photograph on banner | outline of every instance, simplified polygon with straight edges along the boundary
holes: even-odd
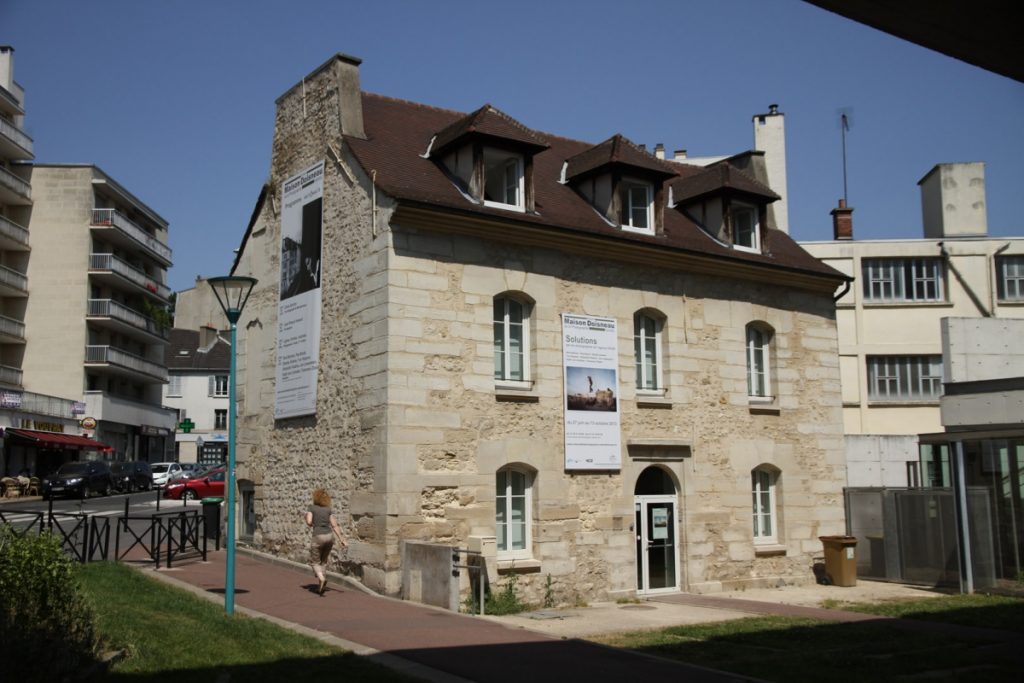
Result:
[[[567,470],[604,470],[621,468],[621,423],[618,399],[618,345],[616,321],[610,318],[566,314],[562,314],[563,351],[565,453],[565,466]]]
[[[278,335],[276,377],[275,419],[315,414],[316,404],[321,308],[321,272],[324,162],[322,161],[283,181],[282,191],[280,297],[278,315]]]

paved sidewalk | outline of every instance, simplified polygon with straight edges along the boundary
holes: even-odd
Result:
[[[578,639],[563,639],[470,616],[368,593],[335,579],[323,597],[316,594],[312,570],[259,560],[241,552],[236,555],[235,610],[265,615],[310,634],[310,629],[333,638],[340,645],[416,677],[439,682],[473,681],[500,683],[517,683],[536,679],[542,670],[545,679],[568,683],[597,683],[602,681],[663,680],[702,683],[720,683],[753,679],[606,647]],[[167,569],[146,571],[223,603],[225,552],[212,552],[208,562],[197,561]]]

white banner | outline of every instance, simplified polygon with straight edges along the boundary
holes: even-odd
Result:
[[[618,356],[616,323],[615,319],[567,314],[562,314],[564,387],[565,391],[565,470],[616,470],[621,468],[621,425],[618,398]]]
[[[275,419],[315,414],[316,407],[321,309],[321,271],[324,161],[322,161],[285,180],[282,190],[280,297],[278,315],[275,411]]]

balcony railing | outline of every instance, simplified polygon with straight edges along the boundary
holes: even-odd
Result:
[[[170,289],[164,285],[157,282],[142,271],[136,268],[125,261],[112,254],[105,254],[95,253],[90,255],[90,269],[95,270],[102,270],[114,272],[137,284],[165,300],[170,297]]]
[[[134,372],[147,375],[162,382],[167,382],[168,374],[166,367],[154,363],[134,354],[106,345],[91,345],[86,347],[85,364],[109,364],[130,370]]]
[[[141,246],[145,248],[170,266],[172,253],[170,248],[115,209],[98,209],[93,209],[92,220],[92,226],[108,226],[117,228],[130,237]]]
[[[68,419],[77,419],[81,417],[85,409],[84,403],[62,398],[25,391],[20,393],[20,403],[15,407],[23,412],[32,413]]]
[[[88,317],[103,317],[115,319],[143,331],[166,340],[169,336],[169,330],[158,325],[156,321],[116,301],[109,299],[89,299],[88,304]]]
[[[23,380],[23,373],[21,369],[4,365],[0,365],[0,384],[5,384],[9,385],[22,386]]]
[[[28,287],[27,276],[6,266],[0,266],[0,284],[6,285],[13,288],[23,291],[27,291]]]
[[[29,244],[29,233],[28,229],[14,222],[7,218],[0,216],[0,234],[13,241],[20,243],[27,247]]]
[[[0,315],[0,334],[21,339],[25,338],[25,323],[6,316]]]
[[[31,188],[30,184],[0,166],[0,184],[6,187],[11,191],[27,199],[31,199]]]
[[[20,129],[12,123],[4,118],[0,117],[0,133],[12,141],[27,152],[29,157],[34,156],[33,151],[33,142],[31,138]]]

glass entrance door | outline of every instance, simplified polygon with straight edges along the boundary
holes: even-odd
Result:
[[[678,552],[675,496],[637,496],[635,502],[635,524],[637,563],[637,582],[638,592],[643,593],[674,591],[678,590]]]

